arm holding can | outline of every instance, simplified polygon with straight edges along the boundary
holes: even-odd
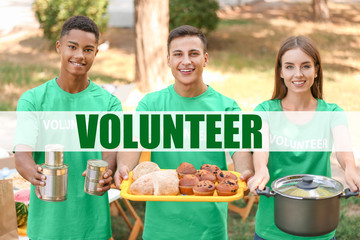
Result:
[[[102,196],[105,192],[109,190],[112,180],[112,175],[113,171],[108,168],[112,166],[108,162],[103,160],[92,159],[87,161],[87,168],[82,174],[82,176],[86,177],[84,189],[86,193],[93,195],[97,195]],[[105,157],[107,157],[106,154]],[[112,155],[107,155],[110,156]]]
[[[35,191],[36,195],[41,200],[41,196],[39,188],[41,186],[45,186],[45,184],[46,176],[42,174],[42,170],[43,170],[40,166],[36,164],[33,158],[33,155],[32,148],[26,145],[17,145],[15,149],[15,162],[16,168],[20,175],[36,187]]]

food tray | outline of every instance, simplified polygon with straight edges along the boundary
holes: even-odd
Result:
[[[123,181],[120,187],[121,191],[120,193],[123,198],[128,199],[134,201],[163,201],[186,202],[230,202],[242,198],[245,190],[247,190],[247,186],[245,182],[239,179],[238,182],[239,188],[236,194],[231,196],[218,196],[216,190],[213,196],[203,196],[187,195],[179,193],[178,195],[160,195],[156,196],[152,195],[134,195],[130,193],[130,186],[133,182],[132,177],[132,171],[129,174],[129,179]],[[241,173],[230,171],[231,172],[239,177]]]

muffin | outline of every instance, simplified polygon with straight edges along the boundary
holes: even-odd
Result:
[[[193,189],[194,194],[197,196],[213,196],[215,189],[215,184],[212,182],[208,180],[203,180],[205,181],[200,181]]]
[[[200,181],[207,180],[208,180],[214,183],[216,182],[216,176],[212,173],[206,170],[198,170],[196,174],[195,175]]]
[[[180,179],[185,175],[190,175],[188,174],[192,175],[196,173],[196,169],[195,168],[192,164],[185,162],[181,163],[180,165],[176,170]]]
[[[229,196],[234,195],[236,194],[239,187],[236,180],[231,179],[226,179],[224,180],[218,184],[217,183],[216,189],[218,196]]]
[[[188,195],[190,195],[194,194],[193,191],[193,187],[197,185],[199,183],[199,179],[194,175],[184,175],[180,180],[179,185],[180,193]]]
[[[201,170],[206,170],[212,173],[216,176],[219,171],[221,171],[219,167],[215,165],[208,164],[204,164],[201,166]]]
[[[219,173],[218,171],[217,178],[218,182],[220,182],[226,179],[231,179],[237,181],[238,181],[238,177],[234,174],[230,172],[224,171],[220,171]]]

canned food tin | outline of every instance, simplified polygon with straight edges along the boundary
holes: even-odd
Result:
[[[45,164],[49,166],[61,167],[64,163],[63,156],[64,146],[59,144],[50,144],[45,146]]]
[[[48,166],[45,164],[40,165],[43,169],[43,173],[46,177],[45,184],[45,186],[40,186],[40,193],[42,197],[42,200],[52,202],[63,201],[67,199],[67,195],[68,173],[68,166],[64,164],[62,167],[58,167]]]
[[[87,169],[85,182],[84,187],[84,191],[89,194],[94,195],[102,196],[105,192],[98,192],[97,190],[100,186],[99,182],[102,178],[103,180],[103,175],[105,172],[106,168],[109,164],[105,161],[101,160],[88,160],[87,165]]]
[[[91,179],[87,177],[86,176],[84,187],[84,191],[89,194],[92,195],[100,196],[104,195],[105,192],[104,191],[100,192],[97,191],[97,188],[100,188],[101,186],[99,182]]]

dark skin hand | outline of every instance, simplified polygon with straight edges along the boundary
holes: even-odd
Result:
[[[35,188],[35,193],[38,198],[41,199],[41,196],[39,188],[41,186],[45,186],[45,184],[46,176],[42,174],[42,170],[44,170],[38,165],[37,165],[33,159],[32,152],[16,152],[15,155],[15,160],[16,168],[20,175],[23,177],[33,185],[37,188]]]
[[[99,182],[102,187],[97,189],[98,192],[105,192],[109,190],[110,189],[112,180],[113,180],[112,175],[113,171],[107,168],[104,173],[103,176],[103,180],[102,178]],[[86,169],[82,174],[82,176],[86,177]]]
[[[28,146],[22,145],[18,145],[20,146],[16,146],[15,159],[16,168],[20,175],[23,177],[33,185],[35,186],[35,194],[39,199],[43,198],[41,196],[39,187],[45,185],[46,176],[42,174],[42,170],[43,170],[40,166],[36,164],[33,158],[33,154],[32,149]],[[103,177],[99,182],[102,187],[97,189],[97,191],[102,192],[109,191],[111,183],[113,178],[112,177],[113,172],[110,168],[115,168],[116,162],[116,153],[103,153],[103,159],[109,163],[109,168],[104,172]],[[86,177],[86,170],[81,174]],[[21,152],[16,150],[21,149]]]
[[[111,187],[111,184],[113,180],[113,178],[112,176],[116,166],[116,157],[117,153],[115,152],[103,152],[102,155],[103,160],[109,163],[108,167],[105,171],[103,175],[103,180],[102,178],[99,182],[102,187],[98,188],[97,189],[98,192],[104,192],[108,191]],[[86,177],[86,169],[82,174],[82,176]]]

